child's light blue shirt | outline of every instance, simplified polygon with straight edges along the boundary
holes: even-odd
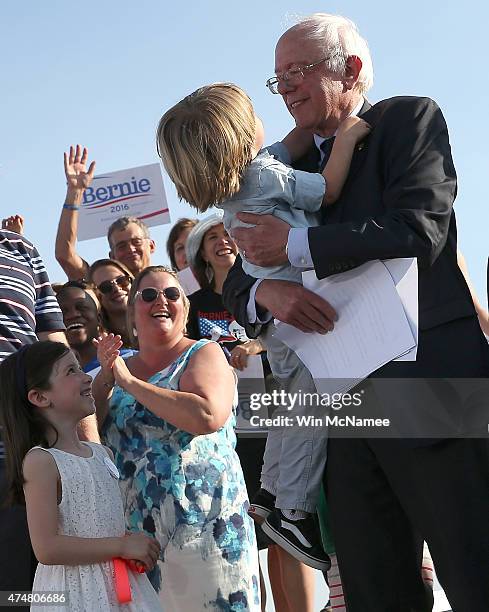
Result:
[[[280,141],[261,150],[244,171],[239,192],[218,206],[224,210],[223,222],[226,230],[231,234],[234,227],[249,226],[236,218],[237,212],[246,212],[258,214],[271,214],[285,221],[292,227],[297,228],[319,225],[319,213],[326,188],[326,182],[321,174],[295,170],[290,167],[291,160],[287,149]],[[289,280],[301,283],[302,270],[289,264],[265,268],[249,263],[243,256],[243,269],[248,275],[258,278]]]

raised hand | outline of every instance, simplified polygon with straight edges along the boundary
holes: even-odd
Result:
[[[104,333],[96,339],[93,339],[93,343],[97,348],[97,358],[100,364],[105,384],[113,384],[115,379],[113,367],[115,361],[119,355],[119,350],[122,346],[122,341],[120,335],[108,334]]]
[[[64,152],[64,165],[66,180],[67,180],[68,190],[83,190],[90,186],[93,179],[95,168],[95,161],[92,161],[88,169],[86,167],[88,152],[86,148],[76,144],[76,147],[70,145],[70,149],[69,153]]]
[[[104,332],[99,338],[92,341],[97,348],[97,358],[103,370],[107,370],[112,369],[115,360],[119,355],[119,350],[122,346],[121,336],[110,333],[108,334]]]
[[[23,235],[24,222],[24,218],[20,215],[13,215],[9,217],[2,220],[2,229],[5,229]]]
[[[94,339],[93,342],[97,347],[97,358],[101,366],[103,377],[106,384],[116,383],[122,388],[126,389],[127,385],[133,378],[124,361],[120,356],[119,350],[122,346],[122,341],[120,335],[109,334],[103,333],[98,339]]]

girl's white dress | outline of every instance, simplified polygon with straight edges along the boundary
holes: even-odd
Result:
[[[90,538],[118,537],[125,534],[124,514],[117,472],[104,447],[99,444],[85,442],[92,450],[92,456],[88,458],[81,457],[56,449],[42,449],[51,454],[55,460],[60,476],[62,488],[62,499],[58,507],[58,534],[63,535]],[[132,594],[132,602],[122,604],[118,602],[115,590],[114,571],[112,560],[88,565],[63,566],[38,564],[33,585],[33,593],[52,591],[66,591],[69,599],[66,606],[31,605],[31,610],[46,612],[98,612],[113,611],[136,612],[154,612],[162,609],[156,594],[146,575],[128,571]]]

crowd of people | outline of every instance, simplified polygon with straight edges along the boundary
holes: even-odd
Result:
[[[164,113],[157,128],[157,150],[179,196],[201,213],[218,208],[201,220],[181,218],[173,225],[166,244],[170,268],[154,261],[155,244],[145,223],[136,217],[118,217],[107,230],[108,258],[87,262],[76,251],[79,209],[96,170],[86,148],[72,145],[63,157],[67,190],[58,225],[55,254],[68,280],[52,285],[37,249],[24,235],[24,219],[15,214],[3,220],[0,232],[0,424],[0,498],[0,591],[68,592],[68,610],[264,611],[267,597],[257,551],[267,548],[272,603],[279,612],[314,611],[315,569],[322,571],[331,595],[323,610],[358,612],[427,612],[433,605],[433,566],[452,606],[458,612],[484,612],[488,605],[489,530],[485,517],[489,508],[489,444],[485,436],[328,437],[323,427],[289,432],[285,427],[257,428],[252,436],[240,423],[240,381],[253,359],[261,364],[265,388],[297,395],[317,393],[317,383],[296,353],[276,338],[275,319],[308,333],[333,334],[340,312],[302,285],[302,271],[314,269],[319,280],[372,260],[417,258],[419,329],[416,361],[392,361],[373,373],[376,380],[396,379],[396,389],[408,410],[418,401],[412,379],[484,379],[489,377],[489,315],[476,296],[457,245],[453,205],[457,182],[444,118],[436,103],[426,97],[396,97],[371,105],[365,97],[374,80],[369,48],[351,20],[321,13],[300,20],[282,35],[276,46],[275,75],[266,82],[271,94],[280,94],[297,126],[279,142],[265,148],[263,126],[244,90],[229,82],[203,86]],[[198,289],[186,296],[180,274],[190,269]],[[375,395],[366,383],[367,402],[396,402],[376,387]],[[272,415],[288,414],[284,405]]]

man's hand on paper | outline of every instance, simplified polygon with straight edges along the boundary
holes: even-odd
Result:
[[[256,227],[245,228],[241,227],[233,229],[233,237],[246,260],[253,264],[268,267],[288,263],[288,259],[285,248],[287,243],[290,227],[287,223],[276,217],[269,215],[260,215],[249,213],[238,213],[238,219],[243,222],[254,225]]]
[[[271,313],[277,319],[293,326],[304,332],[317,332],[323,334],[333,330],[337,316],[336,312],[328,302],[316,294],[306,289],[301,284],[279,280],[263,280],[259,285],[256,292],[256,302]]]

